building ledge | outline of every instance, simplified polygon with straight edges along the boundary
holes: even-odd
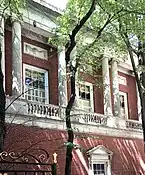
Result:
[[[7,109],[6,114],[6,121],[9,123],[23,124],[31,126],[36,126],[44,128],[49,128],[65,130],[66,129],[65,122],[65,108],[49,104],[48,105],[44,105],[39,103],[29,102],[23,99],[19,100],[17,100]],[[93,113],[89,113],[79,110],[74,109],[71,113],[71,118],[73,127],[76,132],[91,132],[95,133],[97,132],[100,134],[105,134],[112,136],[112,135],[116,136],[125,137],[133,137],[142,138],[142,125],[139,121],[131,120],[125,120],[118,117],[112,116],[108,116],[100,114]],[[8,106],[14,99],[15,98],[9,97],[8,97],[6,101],[6,105]]]

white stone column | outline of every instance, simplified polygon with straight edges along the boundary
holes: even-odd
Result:
[[[117,62],[114,58],[114,60],[112,60],[111,68],[112,80],[112,85],[113,89],[112,87],[113,92],[114,104],[114,114],[115,116],[119,116],[120,112],[120,103],[119,92],[119,88],[118,73],[118,69]]]
[[[22,50],[21,33],[21,26],[20,22],[16,21],[14,21],[12,27],[12,77],[13,75],[12,84],[12,95],[18,96],[18,95],[22,93]]]
[[[102,71],[103,77],[104,93],[104,114],[107,115],[112,115],[112,110],[111,99],[110,84],[109,68],[108,62],[108,58],[106,57],[104,57],[102,61]]]
[[[5,21],[3,16],[0,16],[0,43],[1,47],[2,55],[1,65],[4,78],[3,83],[4,81],[3,85],[5,90],[5,42],[4,38],[5,28],[4,29],[5,25]]]
[[[58,48],[58,84],[59,100],[59,104],[60,106],[64,106],[64,108],[67,104],[67,84],[66,69],[65,54],[65,48]]]
[[[79,80],[80,82],[79,78],[79,74],[77,70],[76,75],[76,95],[74,103],[74,107],[78,109],[79,109],[79,85],[80,87]]]
[[[79,74],[78,69],[75,76],[75,81],[76,79],[75,83],[75,87],[76,95],[75,100],[73,106],[74,108],[79,109],[79,87],[80,83],[79,85],[80,78],[79,80]],[[72,61],[72,65],[75,66],[76,64],[76,58],[77,50],[76,46],[75,46],[72,51],[70,55],[70,60]]]
[[[138,116],[138,120],[142,123],[141,109],[141,103],[138,89],[137,84],[136,84],[137,98],[137,104]]]

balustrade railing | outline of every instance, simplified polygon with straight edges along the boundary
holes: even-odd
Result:
[[[143,130],[142,129],[142,125],[139,121],[131,120],[127,120],[126,123],[126,128],[133,129]]]
[[[48,105],[31,102],[28,102],[28,114],[37,115],[37,116],[41,116],[49,118],[49,117],[51,118],[64,119],[65,115],[65,108],[63,108],[53,105],[48,104]],[[107,125],[107,117],[103,115],[94,113],[90,113],[79,110],[73,110],[71,113],[71,118],[73,122],[77,122],[81,123],[92,124]]]
[[[88,124],[95,124],[102,125],[106,126],[107,124],[107,118],[108,118],[107,116],[95,113],[90,113],[79,110],[74,111],[76,112],[72,111],[72,121],[75,122],[83,123]]]
[[[37,115],[37,116],[50,117],[54,117],[59,118],[61,114],[61,110],[58,106],[52,105],[49,104],[49,105],[42,104],[30,102],[28,102],[28,114]]]
[[[13,106],[9,108],[8,113],[11,113],[9,112],[15,113],[20,107],[21,106],[23,107],[21,111],[23,115],[23,113],[26,115],[34,115],[38,117],[42,117],[59,120],[65,120],[65,108],[49,104],[44,104],[32,102],[27,102],[23,100],[20,100],[13,104]],[[97,125],[111,127],[109,123],[111,118],[114,116],[107,116],[100,114],[94,113],[90,113],[85,111],[79,110],[74,108],[71,113],[71,119],[73,123],[87,124],[92,125]],[[131,120],[124,120],[124,124],[126,122],[124,129],[137,130],[142,130],[142,125],[139,121]],[[117,127],[122,129],[121,125]],[[119,123],[119,118],[117,120]],[[27,107],[24,105],[27,104]],[[13,110],[14,109],[16,110]]]

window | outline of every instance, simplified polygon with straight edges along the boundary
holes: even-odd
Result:
[[[94,109],[93,104],[93,87],[91,83],[86,82],[84,83],[80,83],[79,86],[79,105],[80,109],[91,112],[93,112],[93,107]]]
[[[44,103],[48,102],[48,72],[45,70],[37,68],[33,66],[28,65],[24,65],[24,85],[25,95],[24,93],[25,99],[36,102]]]
[[[93,164],[93,171],[94,175],[106,175],[105,166],[105,164],[103,163],[96,163],[98,164]]]
[[[88,151],[89,159],[89,175],[111,175],[111,163],[113,152],[112,152],[103,146],[102,145],[98,145],[100,146],[95,147],[92,149]]]
[[[127,120],[128,116],[128,106],[127,93],[121,92],[119,92],[120,102],[120,113],[121,117],[125,119],[126,118]]]

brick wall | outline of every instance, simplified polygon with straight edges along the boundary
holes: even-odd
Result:
[[[79,76],[80,80],[88,82],[93,84],[93,95],[94,99],[93,97],[94,103],[94,112],[97,113],[103,114],[104,112],[103,97],[103,91],[102,82],[101,69],[98,73],[98,78],[97,76],[96,81],[93,76],[89,75],[85,75],[87,74],[81,72]],[[67,84],[68,88],[68,98],[69,100],[70,90],[70,85],[69,76],[68,78]],[[100,85],[101,87],[98,86]]]
[[[38,67],[44,69],[48,71],[49,77],[49,82],[49,102],[52,104],[58,105],[58,67],[57,50],[53,48],[50,54],[50,48],[49,46],[27,38],[26,37],[22,37],[22,59],[23,63]],[[12,36],[10,31],[5,31],[5,40],[6,48],[5,46],[6,57],[5,55],[6,61],[6,94],[11,96],[12,92],[11,86],[12,82]],[[35,59],[33,56],[26,54],[23,53],[23,42],[26,42],[48,50],[48,60],[43,60],[35,57]]]
[[[81,175],[79,174],[87,175],[88,159],[87,155],[87,151],[99,145],[103,145],[108,149],[113,152],[113,155],[111,163],[112,171],[112,175],[118,175],[118,173],[122,174],[129,175],[129,172],[132,172],[132,175],[137,175],[137,172],[142,172],[144,175],[145,165],[145,159],[143,141],[140,139],[131,139],[127,138],[111,137],[99,135],[99,131],[95,133],[75,133],[75,138],[74,142],[78,144],[84,149],[83,153],[78,150],[74,150],[73,155],[72,171],[72,175]],[[64,174],[65,158],[65,153],[66,149],[63,143],[67,141],[67,133],[64,131],[46,129],[42,129],[35,127],[28,127],[20,125],[12,125],[12,124],[8,126],[7,133],[5,140],[5,150],[10,151],[20,152],[25,150],[29,151],[35,148],[41,148],[47,150],[51,157],[55,151],[58,155],[58,162],[57,167],[58,175]]]
[[[119,86],[119,90],[123,92],[127,93],[128,99],[128,108],[129,118],[134,120],[138,120],[137,102],[136,84],[135,77],[119,72],[119,75],[125,77],[126,79],[127,85],[124,85],[120,84]]]
[[[34,58],[34,57],[27,54],[23,54],[23,63],[28,64],[42,68],[48,70],[49,74],[49,100],[51,104],[53,104],[57,105],[58,103],[58,69],[57,52],[54,48],[53,50],[53,54],[50,54],[50,56],[47,60],[43,60],[38,58]],[[119,72],[119,75],[123,76],[126,78],[127,82],[127,86],[121,85],[119,85],[119,87],[120,91],[125,92],[128,94],[128,108],[129,118],[137,120],[138,119],[137,108],[136,86],[134,77],[127,75],[123,73]],[[5,31],[5,38],[6,48],[5,46],[6,60],[5,62],[6,66],[6,93],[7,95],[11,95],[12,89],[11,91],[12,75],[12,36],[10,31]],[[94,112],[103,114],[104,109],[103,100],[103,87],[99,88],[98,86],[93,86],[94,100]],[[49,46],[24,37],[22,37],[22,43],[27,42],[43,48],[48,50],[48,53],[50,48]],[[88,75],[81,74],[85,82],[86,81],[94,84],[95,83],[94,79],[95,78]],[[70,86],[68,81],[68,97],[70,93]],[[112,87],[111,85],[112,103],[112,107],[113,105],[113,100]],[[97,75],[101,75],[101,69]],[[98,80],[100,82],[99,77]],[[22,49],[23,51],[23,46]]]

